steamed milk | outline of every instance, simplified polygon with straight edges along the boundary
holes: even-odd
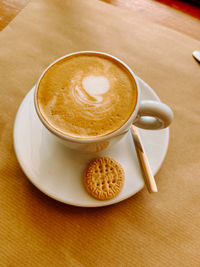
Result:
[[[125,67],[115,60],[105,56],[87,53],[87,54],[74,55],[61,60],[48,69],[40,82],[38,90],[37,98],[39,109],[43,117],[53,128],[67,136],[78,138],[92,138],[104,136],[114,131],[122,126],[130,117],[136,105],[137,93],[135,82],[131,75]]]

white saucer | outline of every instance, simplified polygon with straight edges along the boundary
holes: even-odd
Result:
[[[36,114],[33,102],[33,98],[34,87],[25,97],[18,111],[15,122],[14,129],[14,146],[18,160],[24,172],[32,183],[41,191],[51,197],[61,202],[77,206],[90,207],[95,207],[104,206],[116,203],[130,197],[143,188],[144,184],[141,172],[130,133],[129,133],[118,143],[113,147],[97,154],[86,154],[70,150],[55,141],[46,129],[41,123]],[[98,156],[109,156],[114,158],[121,163],[125,171],[125,183],[123,188],[119,195],[111,200],[103,201],[97,200],[90,196],[84,188],[83,179],[83,172],[90,160]],[[169,129],[152,131],[140,129],[141,138],[154,175],[159,169],[165,157],[167,151],[169,139]],[[142,99],[160,100],[155,93],[145,82],[138,78],[141,88]]]

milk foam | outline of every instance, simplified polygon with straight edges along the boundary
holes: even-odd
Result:
[[[103,95],[104,95],[109,91],[110,87],[110,85],[108,79],[104,76],[97,76],[91,75],[84,77],[81,81],[81,77],[77,77],[77,85],[74,81],[72,87],[72,89],[73,97],[74,95],[74,100],[77,101],[77,104],[87,104],[93,106],[99,106],[100,104],[106,106],[107,102],[108,101],[103,101]]]
[[[50,125],[65,134],[73,137],[84,138],[88,138],[106,135],[122,126],[130,116],[135,106],[137,92],[135,88],[135,84],[128,72],[112,60],[99,56],[81,55],[66,59],[53,65],[47,72],[40,83],[38,93],[38,99],[41,112]]]
[[[91,75],[84,78],[82,82],[83,87],[89,95],[95,98],[97,95],[101,95],[106,93],[109,89],[110,87],[109,82],[107,78],[103,76],[95,76]]]

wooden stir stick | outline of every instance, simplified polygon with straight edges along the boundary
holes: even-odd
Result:
[[[139,135],[139,133],[137,129],[133,124],[131,127],[131,129],[132,137],[134,142],[138,158],[143,174],[143,177],[147,188],[150,193],[153,193],[158,192],[156,183],[150,167],[147,157],[145,153],[144,148],[142,144],[141,139]]]

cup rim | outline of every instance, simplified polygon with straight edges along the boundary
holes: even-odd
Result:
[[[52,133],[61,139],[75,143],[83,144],[90,143],[99,142],[107,140],[113,137],[121,134],[127,130],[128,126],[133,122],[137,115],[139,108],[140,92],[140,88],[139,83],[136,76],[130,67],[125,63],[121,60],[114,56],[104,52],[85,50],[84,51],[80,51],[67,54],[59,58],[54,61],[43,71],[38,80],[36,83],[34,93],[34,104],[36,112],[40,120],[47,129]],[[68,57],[75,55],[81,54],[85,54],[86,53],[101,55],[104,55],[117,61],[125,67],[133,77],[136,84],[137,92],[137,97],[136,104],[134,110],[129,118],[121,127],[114,131],[106,135],[100,137],[81,139],[73,137],[68,136],[60,132],[55,129],[45,120],[40,112],[37,101],[37,94],[39,85],[41,80],[48,69],[61,60]]]

